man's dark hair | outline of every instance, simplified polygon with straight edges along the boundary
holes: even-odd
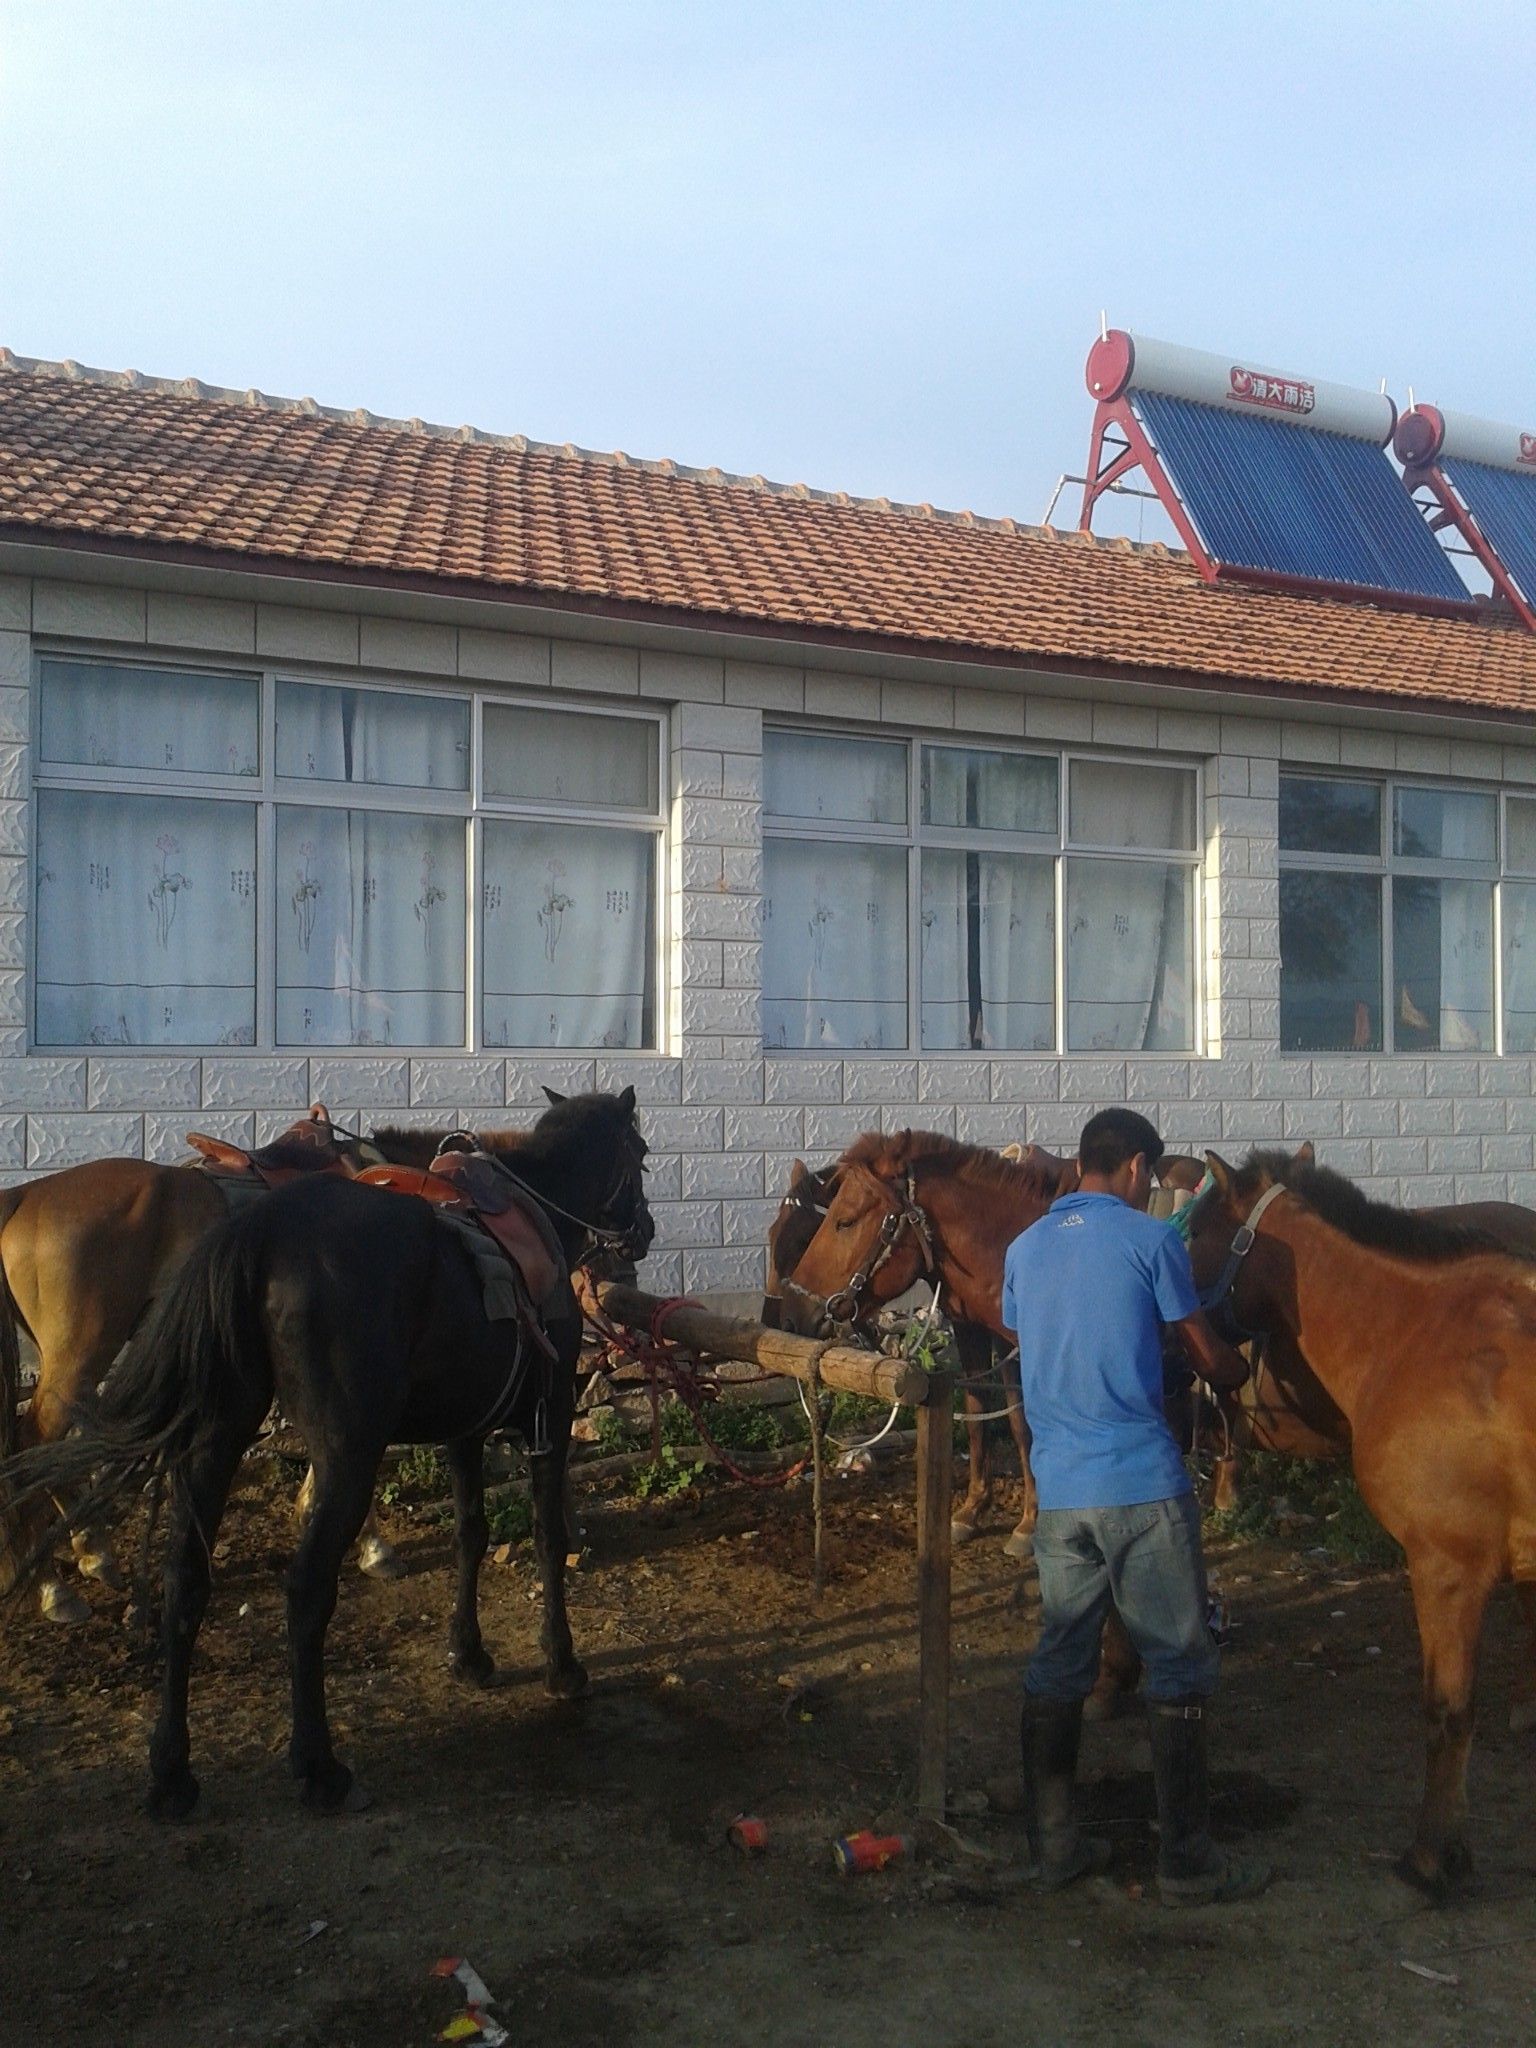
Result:
[[[1100,1111],[1088,1121],[1081,1133],[1078,1153],[1081,1169],[1086,1174],[1110,1175],[1139,1154],[1146,1156],[1149,1169],[1155,1170],[1164,1153],[1164,1144],[1155,1128],[1147,1118],[1128,1108],[1118,1107]]]

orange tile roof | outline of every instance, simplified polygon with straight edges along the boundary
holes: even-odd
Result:
[[[1364,603],[1205,582],[1181,553],[746,478],[330,409],[299,402],[19,358],[0,349],[0,539],[41,539],[291,573],[343,572],[382,583],[499,597],[927,654],[1460,709],[1536,712],[1536,637],[1496,617],[1436,618]]]

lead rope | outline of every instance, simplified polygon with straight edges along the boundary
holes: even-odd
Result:
[[[813,1585],[815,1598],[820,1601],[824,1588],[824,1518],[823,1485],[824,1476],[823,1431],[820,1403],[821,1389],[820,1352],[810,1362],[810,1381],[809,1418],[812,1456],[814,1549]]]

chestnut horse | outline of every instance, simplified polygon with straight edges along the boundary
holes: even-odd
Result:
[[[1282,1376],[1304,1371],[1338,1416],[1365,1504],[1405,1551],[1422,1650],[1428,1734],[1426,1784],[1414,1839],[1396,1867],[1405,1880],[1439,1898],[1471,1870],[1466,1834],[1466,1769],[1472,1734],[1474,1667],[1486,1604],[1496,1583],[1515,1581],[1536,1650],[1536,1266],[1510,1256],[1485,1229],[1374,1204],[1338,1174],[1278,1152],[1255,1152],[1240,1169],[1207,1154],[1217,1193],[1192,1224],[1197,1277],[1208,1278],[1237,1250],[1239,1228],[1253,1233],[1230,1292],[1240,1324],[1270,1336]]]
[[[132,1159],[105,1159],[74,1166],[0,1193],[0,1457],[27,1446],[58,1440],[88,1415],[97,1388],[155,1296],[164,1289],[197,1242],[230,1213],[218,1179],[193,1164],[167,1165]],[[389,1129],[368,1142],[335,1133],[344,1166],[355,1170],[383,1158],[396,1163],[425,1165],[441,1147],[443,1134]],[[40,1609],[49,1620],[73,1624],[89,1618],[86,1602],[50,1568],[40,1578]],[[74,1542],[80,1571],[115,1584],[117,1569],[103,1537],[80,1535]],[[381,1576],[396,1576],[400,1567],[369,1513],[363,1537],[362,1568]],[[19,1326],[31,1337],[39,1356],[38,1378],[27,1409],[19,1415]],[[30,1553],[43,1523],[36,1508],[13,1533],[16,1551]],[[481,1138],[487,1150],[510,1150],[524,1143],[524,1133],[510,1132]],[[8,1575],[7,1544],[0,1526],[0,1586]],[[306,1513],[313,1488],[307,1480],[299,1510]]]
[[[952,1516],[952,1540],[961,1544],[974,1540],[992,1503],[992,1484],[984,1422],[984,1386],[993,1380],[997,1338],[988,1326],[955,1313],[952,1303],[948,1309],[961,1371],[961,1389],[968,1448],[968,1491]],[[798,1159],[793,1166],[789,1188],[768,1235],[769,1277],[763,1319],[777,1323],[786,1284],[794,1285],[796,1270],[838,1188],[842,1161],[815,1175]],[[1032,1554],[1037,1507],[1029,1458],[1030,1438],[1020,1396],[1017,1372],[1006,1359],[996,1373],[1023,1480],[1024,1502],[1020,1520],[1004,1546],[1008,1554],[1021,1559]],[[1007,1148],[1003,1154],[1043,1181],[1045,1205],[1077,1184],[1076,1165],[1033,1146]]]

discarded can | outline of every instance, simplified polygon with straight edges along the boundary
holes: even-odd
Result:
[[[879,1835],[870,1830],[863,1830],[832,1842],[833,1861],[843,1877],[885,1869],[892,1862],[911,1856],[913,1845],[912,1837],[903,1834]]]
[[[756,1855],[765,1852],[768,1839],[768,1831],[766,1823],[758,1817],[743,1814],[737,1816],[727,1829],[727,1840],[746,1855]]]

